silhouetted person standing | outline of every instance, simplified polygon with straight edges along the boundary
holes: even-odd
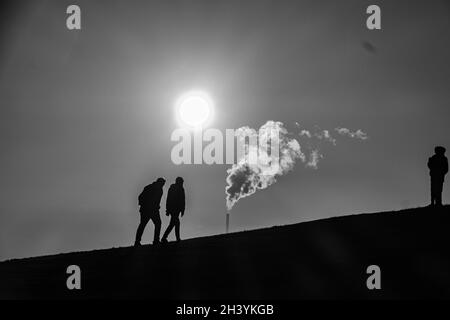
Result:
[[[180,237],[180,222],[179,215],[183,216],[185,211],[185,192],[183,186],[184,179],[178,176],[175,183],[170,186],[167,197],[166,204],[166,215],[171,217],[170,222],[165,232],[161,241],[166,244],[167,238],[171,231],[175,226],[175,233],[177,242],[181,240]]]
[[[142,235],[147,224],[151,219],[155,226],[153,245],[154,244],[158,244],[160,235],[161,225],[161,221],[159,211],[161,198],[163,194],[163,187],[165,183],[165,179],[159,177],[156,181],[145,187],[141,193],[138,198],[140,209],[140,223],[138,227],[136,235],[135,246],[139,246],[140,244]]]
[[[442,195],[444,179],[448,171],[448,160],[445,155],[446,149],[438,145],[435,149],[435,154],[429,158],[428,163],[428,167],[430,171],[431,183],[431,205],[442,206]]]

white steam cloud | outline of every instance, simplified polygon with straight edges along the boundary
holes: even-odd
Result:
[[[323,158],[323,156],[319,151],[318,149],[315,149],[311,151],[309,156],[309,160],[306,164],[307,167],[310,167],[316,169],[318,168],[318,165],[319,159]]]
[[[292,169],[297,159],[301,159],[305,162],[305,156],[302,152],[299,144],[297,140],[288,137],[288,133],[281,122],[269,121],[259,129],[259,134],[256,130],[245,127],[240,128],[236,132],[237,139],[245,139],[245,136],[263,139],[258,150],[252,150],[255,146],[247,146],[245,152],[230,169],[227,170],[226,187],[227,210],[231,210],[235,203],[242,198],[248,197],[253,194],[259,189],[264,189],[276,182],[276,177],[284,174]],[[268,138],[267,133],[272,130],[276,130],[279,134],[278,138],[279,152],[278,156],[270,155],[267,142]],[[258,152],[258,158],[256,163],[250,163],[248,155],[253,152]]]
[[[351,137],[351,138],[355,138],[363,140],[369,139],[366,133],[359,129],[357,131],[353,132],[346,128],[337,128],[335,129],[338,133],[338,134]]]
[[[258,190],[264,189],[275,183],[278,177],[292,170],[297,160],[300,160],[308,168],[318,169],[318,162],[324,157],[320,151],[320,146],[321,142],[328,142],[335,146],[338,143],[328,130],[321,130],[317,126],[317,130],[313,131],[302,129],[296,134],[301,138],[302,145],[294,138],[295,134],[289,132],[284,126],[282,122],[269,121],[260,127],[259,131],[248,127],[241,127],[235,131],[238,141],[245,142],[246,136],[250,139],[258,139],[259,146],[244,143],[245,147],[244,153],[238,156],[237,163],[227,170],[226,185],[226,201],[227,209],[231,210],[236,203],[241,199],[252,195]],[[345,128],[336,128],[335,131],[340,135],[363,140],[369,139],[367,134],[360,130],[354,132]],[[271,141],[271,137],[267,133],[278,131],[278,145],[279,153],[274,155],[268,146]],[[251,155],[257,155],[257,161],[249,161]],[[296,126],[300,129],[300,124],[296,122]]]

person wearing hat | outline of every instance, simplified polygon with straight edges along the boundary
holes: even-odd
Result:
[[[445,155],[446,149],[440,145],[435,148],[435,154],[429,158],[428,163],[429,172],[431,180],[431,206],[442,206],[442,195],[444,179],[448,171],[448,160]]]
[[[185,192],[183,186],[184,181],[182,177],[177,177],[175,183],[170,186],[167,197],[166,202],[166,215],[171,217],[170,222],[161,240],[162,243],[167,243],[167,238],[174,227],[177,242],[181,241],[180,236],[180,221],[179,216],[183,217],[185,210]]]
[[[147,224],[151,219],[155,226],[153,245],[158,244],[160,241],[161,220],[159,211],[160,207],[160,203],[163,193],[163,187],[165,183],[165,178],[158,178],[157,180],[150,184],[146,186],[140,194],[138,198],[140,217],[140,223],[137,230],[136,235],[135,242],[135,246],[141,246],[141,241],[142,235]]]

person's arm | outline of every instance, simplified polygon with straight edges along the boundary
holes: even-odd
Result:
[[[445,158],[444,165],[444,175],[448,173],[448,160],[449,159]]]
[[[171,193],[171,188],[169,188],[166,199],[166,204],[165,208],[166,212],[166,216],[169,216],[170,215],[169,210],[170,212],[170,207],[171,199],[170,201]]]
[[[428,159],[427,167],[431,170],[431,158]]]
[[[185,195],[184,188],[182,189],[181,200],[181,216],[184,216],[185,210]]]

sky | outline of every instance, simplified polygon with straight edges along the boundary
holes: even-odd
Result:
[[[139,220],[137,197],[144,186],[161,176],[167,179],[165,192],[178,175],[184,177],[187,202],[186,214],[182,221],[181,235],[183,239],[223,233],[225,229],[225,179],[230,165],[174,165],[171,160],[171,134],[178,126],[174,112],[174,103],[184,92],[197,88],[207,91],[215,102],[215,114],[210,126],[223,131],[244,126],[258,128],[269,120],[281,121],[290,132],[295,132],[297,121],[303,129],[344,127],[363,130],[370,138],[364,141],[339,137],[336,146],[324,144],[318,169],[307,168],[299,162],[273,185],[239,201],[230,213],[230,230],[235,231],[289,224],[335,216],[390,210],[427,205],[429,201],[429,180],[426,163],[436,144],[450,147],[449,105],[450,99],[450,5],[444,1],[376,1],[381,9],[382,30],[368,30],[366,9],[373,1],[269,1],[265,0],[75,1],[19,1],[2,4],[0,25],[0,260],[65,252],[132,245]],[[75,3],[81,7],[81,30],[67,30],[66,25],[66,7]],[[154,227],[149,224],[143,238],[144,243],[151,242]],[[165,194],[162,201],[163,231],[169,219],[164,216]],[[450,200],[448,182],[443,195],[445,203]]]

